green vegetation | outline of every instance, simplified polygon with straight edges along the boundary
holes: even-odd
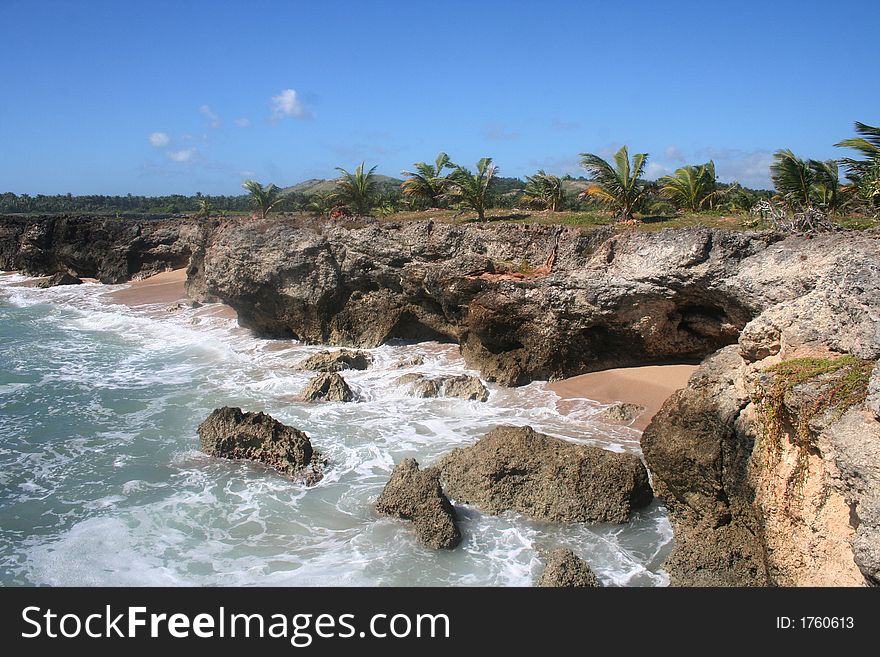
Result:
[[[214,207],[210,200],[205,198],[198,199],[198,209],[195,216],[202,218],[209,218],[214,211]]]
[[[616,211],[622,221],[629,222],[634,221],[634,214],[641,206],[648,191],[648,186],[642,178],[648,158],[646,153],[634,154],[631,165],[627,147],[624,145],[614,154],[614,166],[597,155],[589,153],[581,153],[581,164],[591,175],[592,184],[580,195],[594,198]]]
[[[837,210],[841,203],[839,178],[837,161],[802,160],[786,148],[775,152],[773,163],[770,168],[771,177],[777,190],[785,204],[792,210],[800,210],[817,207],[829,212]]]
[[[446,179],[441,175],[444,169],[454,167],[446,153],[441,152],[437,156],[433,165],[422,162],[414,164],[416,172],[403,171],[402,175],[409,177],[401,185],[402,193],[412,199],[421,209],[442,207],[444,190]]]
[[[378,202],[377,185],[375,178],[375,166],[365,172],[365,163],[361,163],[352,174],[341,167],[336,167],[341,175],[336,182],[335,198],[354,215],[369,216]]]
[[[855,150],[863,155],[865,159],[842,158],[841,163],[845,168],[847,177],[851,183],[850,191],[858,204],[870,211],[877,211],[880,207],[880,127],[871,126],[860,122],[855,122],[855,130],[859,137],[846,139],[834,145]]]
[[[561,210],[565,202],[565,192],[560,178],[548,174],[542,169],[532,176],[526,177],[526,184],[521,197],[528,206],[555,212]]]
[[[705,164],[697,166],[690,165],[678,168],[672,176],[664,176],[658,180],[660,195],[672,201],[677,207],[695,212],[707,208],[711,208],[718,191],[714,162],[711,161]]]
[[[253,180],[247,180],[242,187],[248,191],[250,200],[253,205],[260,213],[262,219],[265,219],[269,213],[281,200],[279,193],[279,189],[273,184],[269,184],[266,188],[260,183]]]
[[[498,169],[492,162],[492,158],[484,157],[479,160],[476,165],[476,173],[472,173],[469,169],[459,165],[455,165],[454,169],[446,178],[444,185],[445,191],[443,197],[460,210],[472,210],[476,212],[480,221],[486,221],[486,211],[490,206],[491,200],[490,193],[494,179]]]

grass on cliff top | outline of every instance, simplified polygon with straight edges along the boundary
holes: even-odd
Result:
[[[809,415],[832,409],[841,414],[852,406],[861,403],[866,399],[869,380],[874,366],[873,362],[860,359],[852,355],[827,358],[809,357],[787,360],[767,368],[765,372],[775,374],[773,397],[780,403],[786,392],[790,391],[797,386],[811,381],[822,382],[822,391]]]

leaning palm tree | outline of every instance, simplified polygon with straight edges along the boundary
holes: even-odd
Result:
[[[770,165],[771,178],[777,191],[785,203],[793,210],[809,209],[817,206],[826,211],[835,211],[841,206],[841,191],[837,161],[804,160],[796,156],[787,148],[774,153],[774,162]]]
[[[375,171],[377,165],[365,172],[364,169],[365,165],[363,162],[351,173],[340,167],[336,167],[341,175],[336,181],[336,191],[335,195],[339,202],[347,207],[354,215],[368,216],[377,202]]]
[[[690,165],[677,169],[672,176],[662,176],[658,181],[660,188],[660,194],[674,203],[679,207],[695,212],[708,207],[712,207],[718,192],[714,162],[710,161],[704,164],[696,166]]]
[[[633,221],[635,212],[644,199],[649,188],[642,178],[648,158],[648,153],[634,154],[631,165],[627,147],[623,145],[613,156],[614,166],[596,154],[582,153],[580,165],[591,174],[592,183],[579,195],[583,197],[592,197],[614,209],[622,221]]]
[[[494,179],[498,171],[498,167],[492,163],[492,158],[484,157],[476,163],[476,174],[462,166],[456,165],[454,170],[445,178],[443,200],[448,200],[454,204],[460,209],[469,209],[477,212],[480,221],[485,221],[485,212],[490,205],[490,193]]]
[[[273,183],[265,187],[260,183],[253,180],[248,180],[241,186],[249,192],[250,201],[261,214],[261,218],[265,219],[274,206],[281,202],[280,190]]]
[[[206,218],[210,217],[214,210],[213,204],[208,199],[204,198],[200,198],[197,202],[198,209],[195,217]]]
[[[560,210],[565,200],[565,195],[561,179],[556,176],[548,174],[543,170],[539,170],[535,175],[526,177],[526,185],[523,190],[522,197],[525,202],[531,205],[535,205],[551,211],[556,212]]]
[[[842,191],[839,177],[838,162],[834,160],[822,161],[810,160],[809,165],[813,175],[813,185],[811,191],[811,195],[815,203],[827,211],[835,211],[842,205]]]
[[[850,158],[844,158],[840,161],[847,169],[847,176],[853,180],[852,174],[860,178],[880,161],[880,127],[871,126],[860,122],[855,122],[855,130],[861,137],[846,139],[835,144],[836,147],[850,148],[859,152],[865,156],[866,160],[857,160]]]
[[[444,169],[453,167],[447,154],[441,151],[437,156],[433,165],[421,162],[415,164],[415,172],[403,170],[401,174],[408,177],[402,184],[402,190],[404,194],[428,207],[440,207],[444,190],[444,179],[441,174]]]

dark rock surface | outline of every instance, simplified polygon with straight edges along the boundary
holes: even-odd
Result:
[[[540,587],[597,587],[601,586],[597,578],[586,562],[581,559],[569,549],[558,548],[551,551],[547,556],[547,562],[541,575],[534,585]]]
[[[491,431],[471,447],[457,448],[442,458],[438,465],[444,490],[455,501],[474,505],[488,513],[497,514],[507,510],[514,510],[536,520],[559,522],[627,522],[632,510],[647,505],[653,497],[646,469],[636,455],[615,453],[592,446],[580,445],[538,433],[529,427],[502,426]]]
[[[311,402],[319,401],[332,402],[349,402],[356,401],[356,395],[343,378],[338,373],[331,372],[329,373],[322,373],[310,380],[304,390],[300,393],[299,398],[304,401]]]
[[[348,350],[344,349],[336,351],[321,351],[307,358],[296,365],[296,369],[326,372],[336,372],[348,369],[359,370],[367,370],[372,363],[372,357],[369,353],[357,350]]]
[[[388,482],[376,502],[376,509],[381,514],[413,521],[416,532],[421,542],[428,547],[439,549],[450,549],[455,547],[461,542],[461,535],[456,523],[456,515],[454,509],[444,494],[439,482],[439,471],[435,468],[428,468],[420,470],[417,462],[410,458],[402,461],[396,465]]]
[[[295,428],[285,425],[266,414],[245,412],[236,407],[223,407],[213,411],[198,427],[201,450],[209,455],[232,459],[247,459],[263,463],[292,478],[310,485],[317,483],[322,477],[324,461],[320,454],[314,450],[307,435]]]
[[[83,283],[81,279],[66,272],[59,272],[52,275],[46,280],[42,281],[37,284],[37,287],[44,289],[59,286],[79,285]]]
[[[405,375],[397,379],[397,384],[407,386],[413,396],[424,398],[447,397],[454,397],[468,400],[486,402],[489,397],[489,391],[478,378],[467,375],[452,375],[430,376],[415,373]]]

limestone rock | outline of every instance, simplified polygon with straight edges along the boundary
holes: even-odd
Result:
[[[317,401],[336,402],[351,402],[356,400],[356,396],[343,377],[336,373],[322,373],[310,380],[304,390],[300,393],[299,397],[302,401],[313,402]]]
[[[372,364],[372,357],[368,352],[347,350],[343,349],[336,351],[321,351],[307,358],[296,365],[296,369],[326,372],[336,372],[348,369],[359,370],[366,370]]]
[[[397,385],[409,386],[410,393],[414,396],[423,398],[446,397],[454,397],[468,400],[486,402],[489,397],[489,391],[478,378],[467,375],[428,376],[415,373],[399,377],[396,381]]]
[[[314,450],[307,435],[295,428],[285,425],[266,414],[245,412],[236,407],[222,407],[213,411],[198,427],[201,450],[209,455],[232,459],[247,459],[263,463],[292,478],[310,485],[317,483],[322,477],[322,471],[325,461],[319,453]]]
[[[597,578],[586,562],[581,559],[569,549],[557,548],[549,553],[545,567],[535,585],[539,587],[597,587],[601,586]]]
[[[456,523],[456,515],[454,509],[444,494],[439,482],[439,471],[435,468],[428,468],[420,470],[417,462],[410,458],[402,461],[396,465],[388,482],[376,502],[376,509],[381,514],[413,521],[416,532],[421,542],[428,547],[439,549],[450,549],[455,547],[461,542],[461,535]]]
[[[619,402],[604,410],[601,415],[605,419],[612,422],[627,424],[631,423],[647,410],[642,405],[624,402]]]
[[[59,272],[51,276],[46,280],[42,281],[37,284],[37,287],[42,288],[49,288],[59,286],[79,285],[83,283],[81,279],[66,272]]]
[[[442,458],[438,465],[444,490],[455,501],[474,505],[488,513],[497,514],[507,510],[516,511],[536,520],[559,522],[627,522],[632,510],[649,504],[653,497],[645,467],[636,455],[610,452],[596,447],[577,444],[538,433],[529,427],[502,426],[491,431],[471,447],[457,448]]]

